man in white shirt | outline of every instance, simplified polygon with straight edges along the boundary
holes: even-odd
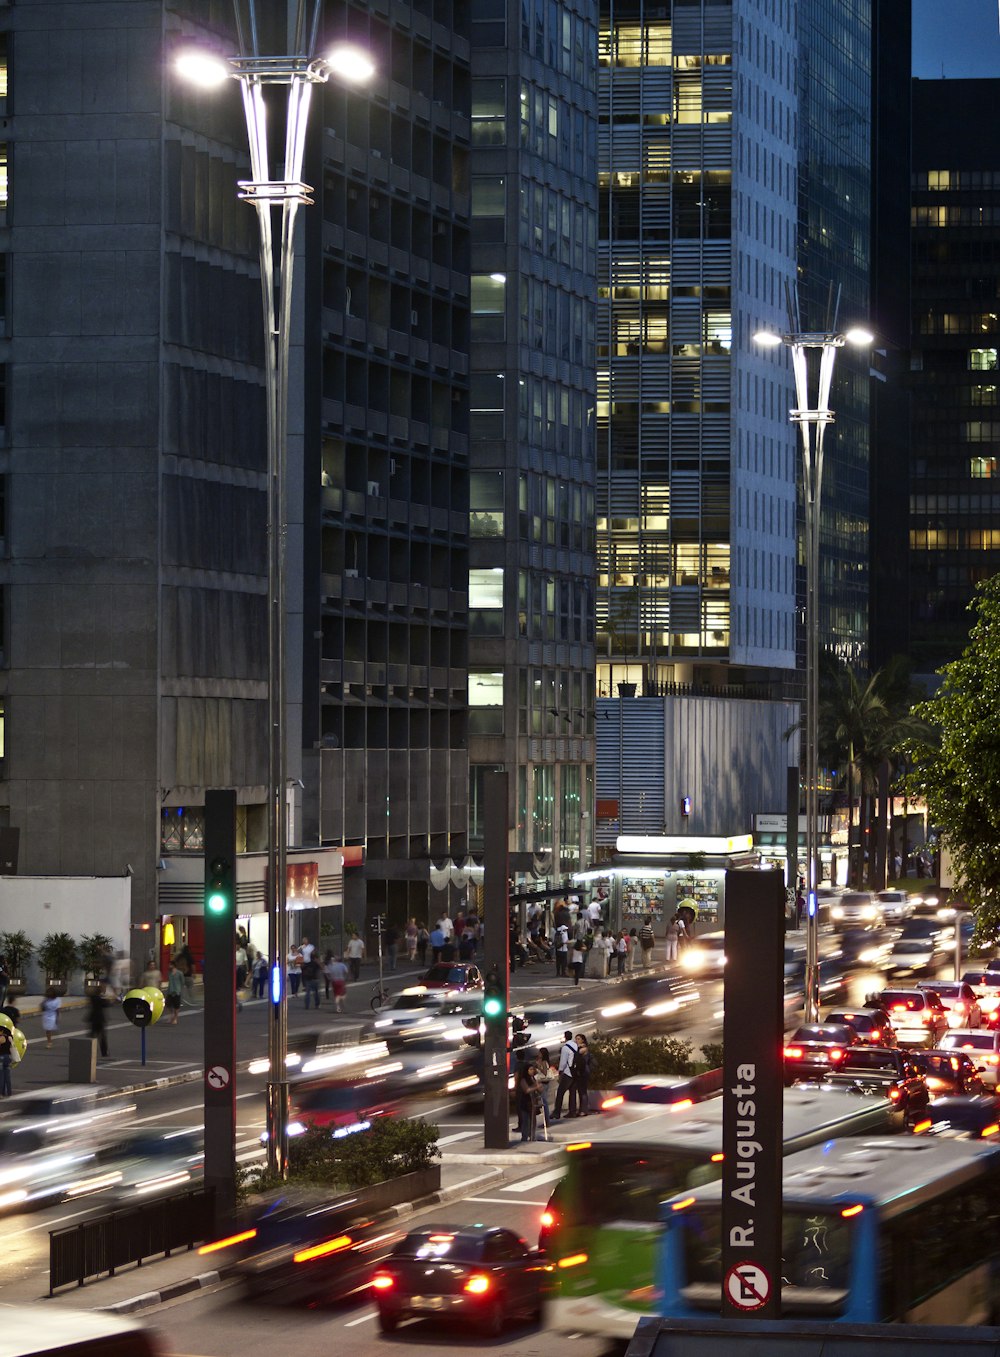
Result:
[[[446,941],[452,939],[454,932],[454,925],[447,912],[443,911],[437,922],[439,927],[445,935]]]
[[[569,931],[564,923],[555,929],[554,941],[557,977],[568,977],[569,935]]]
[[[552,1120],[561,1120],[563,1099],[567,1091],[569,1092],[569,1117],[577,1116],[578,1110],[578,1100],[577,1091],[574,1087],[572,1073],[573,1061],[578,1049],[570,1029],[564,1032],[564,1042],[560,1051],[558,1067],[558,1085],[555,1106]]]
[[[365,954],[365,946],[363,940],[359,935],[355,934],[350,939],[346,948],[346,955],[352,979],[356,981],[360,979],[360,966]]]

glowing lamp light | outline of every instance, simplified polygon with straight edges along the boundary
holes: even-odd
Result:
[[[772,331],[760,330],[754,333],[753,338],[754,342],[764,347],[776,347],[782,343],[782,336]]]
[[[271,999],[273,1003],[277,1004],[281,1002],[282,996],[282,967],[276,964],[272,966],[271,975]]]
[[[372,79],[376,70],[375,64],[369,54],[359,47],[347,43],[335,46],[327,55],[325,60],[332,73],[351,84],[363,84]]]
[[[183,79],[190,83],[207,89],[219,86],[234,73],[224,59],[212,53],[198,49],[190,49],[179,54],[175,62],[176,69]]]
[[[866,347],[874,344],[874,335],[864,327],[856,326],[846,331],[844,337],[847,342],[858,347]]]

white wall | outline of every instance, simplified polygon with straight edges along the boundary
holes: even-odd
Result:
[[[77,941],[83,936],[101,933],[111,938],[115,951],[130,952],[131,880],[129,876],[99,877],[47,877],[3,876],[0,880],[0,932],[24,931],[36,947],[48,933],[67,932]],[[44,979],[33,960],[27,968],[28,993],[41,993]],[[69,993],[82,993],[83,970],[70,978]]]

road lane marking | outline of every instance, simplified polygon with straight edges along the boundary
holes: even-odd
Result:
[[[563,1177],[565,1169],[559,1168],[504,1186],[501,1190],[508,1193],[520,1193]]]
[[[353,1327],[374,1320],[377,1315],[377,1311],[373,1311],[358,1318],[345,1323],[343,1327]]]
[[[477,1131],[462,1131],[445,1136],[439,1137],[437,1144],[442,1145],[473,1138],[477,1135]]]

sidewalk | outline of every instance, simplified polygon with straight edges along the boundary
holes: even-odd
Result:
[[[108,1310],[128,1314],[150,1309],[187,1293],[227,1282],[227,1259],[225,1250],[201,1257],[196,1249],[125,1268],[112,1277],[105,1276],[81,1287],[68,1286],[49,1298],[47,1268],[28,1279],[0,1286],[0,1302],[22,1304],[39,1302],[70,1309]],[[397,1219],[404,1220],[419,1211],[475,1194],[517,1175],[509,1169],[512,1164],[524,1166],[533,1161],[521,1156],[511,1156],[503,1163],[482,1167],[483,1159],[480,1151],[478,1167],[446,1151],[442,1153],[441,1189],[427,1197],[392,1210]],[[554,1153],[554,1146],[539,1144],[538,1149]]]

